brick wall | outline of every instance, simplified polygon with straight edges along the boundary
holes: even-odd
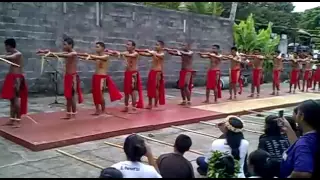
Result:
[[[65,9],[62,2],[4,2],[0,4],[0,41],[2,42],[7,38],[15,38],[17,41],[18,49],[24,54],[24,68],[31,92],[46,93],[52,92],[52,84],[49,83],[49,75],[46,73],[52,71],[51,65],[62,71],[62,66],[53,61],[44,65],[45,71],[41,74],[40,70],[41,64],[40,58],[34,52],[40,48],[49,48],[56,51],[61,50],[62,40],[64,35],[72,37],[75,42],[75,49],[84,52],[92,52],[96,41],[101,41],[105,42],[107,48],[119,50],[125,50],[124,43],[129,39],[135,40],[138,48],[153,47],[157,39],[165,41],[166,45],[170,47],[179,47],[179,44],[187,40],[194,42],[192,49],[196,51],[209,49],[212,44],[219,44],[223,51],[229,50],[233,43],[232,32],[232,25],[229,20],[220,18],[195,14],[147,7],[130,3],[100,2],[97,18],[97,4],[94,2],[67,2]],[[165,64],[165,76],[167,86],[171,86],[177,81],[180,64],[179,58],[166,55]],[[94,64],[81,61],[78,66],[78,68],[84,90],[90,91],[92,73],[94,72]],[[124,64],[120,60],[114,59],[110,65],[110,74],[121,90],[122,86]],[[200,85],[204,84],[205,74],[205,70],[208,63],[197,55],[194,56],[194,69],[198,71],[195,82]],[[140,58],[139,67],[144,83],[145,84],[150,63],[146,58]],[[1,86],[4,77],[7,72],[8,65],[0,62],[0,72]],[[0,43],[0,54],[4,53],[3,43]],[[184,20],[186,20],[186,28],[184,33]],[[222,69],[226,70],[227,64],[225,64]],[[61,77],[58,85],[62,85]]]

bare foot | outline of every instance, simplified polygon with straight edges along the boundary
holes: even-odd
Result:
[[[201,103],[207,104],[211,103],[208,101],[210,100],[206,100]]]
[[[236,94],[235,96],[234,94],[234,100],[238,99],[237,98]]]
[[[260,96],[261,95],[257,94],[256,97],[259,98]]]
[[[130,114],[134,114],[138,113],[137,109],[134,107],[133,106],[132,111],[127,112]]]
[[[278,96],[279,96],[279,91],[275,94]]]
[[[232,100],[232,96],[231,95],[228,99],[228,100]]]
[[[185,106],[186,104],[185,100],[184,102],[183,100],[182,102],[177,105],[180,105]]]
[[[12,127],[15,128],[20,128],[21,126],[20,120],[16,120],[13,125]]]
[[[275,92],[273,92],[269,95],[275,95]]]
[[[129,108],[127,107],[126,107],[122,110],[120,111],[122,112],[129,112]]]
[[[254,97],[254,94],[252,94],[247,97],[252,97],[250,98]]]
[[[290,91],[286,92],[289,93],[293,93]]]
[[[96,116],[101,114],[100,111],[94,111],[96,112],[90,115],[92,115]]]
[[[191,102],[189,102],[191,101],[187,102],[187,106],[191,106]]]
[[[72,114],[67,112],[66,116],[61,118],[62,119],[68,120],[72,118]]]
[[[294,89],[293,94],[295,94],[296,93]]]
[[[10,126],[14,125],[15,118],[14,120],[14,118],[10,118],[9,121],[2,125],[5,126]]]
[[[148,105],[146,108],[146,109],[151,110],[152,110],[152,105]]]

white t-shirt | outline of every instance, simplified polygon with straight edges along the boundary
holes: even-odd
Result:
[[[122,161],[111,166],[121,171],[123,175],[123,178],[162,178],[161,176],[156,170],[153,166],[147,165],[140,162]]]
[[[245,176],[243,170],[245,162],[245,158],[248,152],[249,144],[248,140],[242,139],[241,142],[239,149],[240,153],[240,162],[239,160],[240,166],[240,173],[238,174],[238,178],[245,178]],[[226,139],[216,139],[218,140],[214,140],[211,147],[211,152],[212,152],[215,151],[226,152],[230,154],[231,154],[231,149],[229,145],[227,145]],[[206,159],[206,161],[207,163],[210,157],[211,157],[211,153],[210,154]]]

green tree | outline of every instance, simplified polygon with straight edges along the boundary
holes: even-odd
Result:
[[[224,8],[221,2],[185,2],[184,5],[184,10],[191,12],[202,14],[211,15],[219,16],[223,13],[224,9]]]
[[[263,54],[268,57],[265,62],[264,65],[264,69],[268,71],[270,71],[272,67],[272,62],[271,55],[276,49],[279,44],[280,40],[279,34],[272,38],[272,23],[268,23],[268,27],[265,29],[260,29],[257,33],[255,26],[255,22],[253,18],[253,15],[251,13],[245,21],[241,21],[239,24],[235,24],[233,27],[233,31],[234,39],[236,45],[239,50],[240,51],[250,53],[256,48],[260,48]]]
[[[170,9],[174,10],[178,10],[181,3],[182,2],[143,2],[144,5],[155,7],[160,8]]]
[[[301,17],[299,25],[301,25],[298,27],[305,29],[316,30],[316,28],[320,27],[320,7],[318,7],[311,9],[307,10],[302,13],[301,12]],[[315,32],[317,33],[317,31],[313,31],[314,32],[309,32],[313,34]]]

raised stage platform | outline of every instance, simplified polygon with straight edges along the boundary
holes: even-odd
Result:
[[[248,93],[238,96],[238,100],[229,101],[227,91],[223,91],[223,97],[218,104],[202,104],[203,97],[194,97],[192,107],[184,107],[177,105],[181,100],[177,98],[167,101],[167,105],[160,110],[150,110],[142,109],[136,114],[126,114],[119,111],[124,107],[119,107],[107,108],[111,115],[106,115],[95,116],[91,115],[94,109],[79,109],[76,119],[72,120],[65,120],[60,118],[66,114],[63,112],[43,113],[31,114],[27,115],[22,118],[22,128],[14,128],[7,126],[0,126],[0,135],[7,139],[34,151],[49,149],[89,141],[127,134],[164,128],[173,125],[180,125],[221,118],[231,114],[247,114],[247,110],[264,110],[295,105],[307,99],[320,99],[320,94],[311,93],[284,94],[281,96],[272,96],[262,93],[259,98],[248,98]],[[0,117],[0,123],[3,124],[9,119]]]

